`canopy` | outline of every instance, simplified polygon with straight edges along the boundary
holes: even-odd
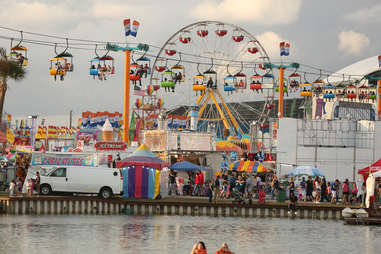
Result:
[[[368,177],[369,173],[372,173],[377,172],[381,170],[381,159],[380,159],[371,165],[365,168],[358,170],[358,174],[364,175],[363,176],[365,182],[367,177]]]
[[[117,162],[116,165],[119,168],[121,168],[132,165],[139,165],[153,168],[157,169],[161,169],[164,167],[169,165],[168,163],[159,158],[155,155],[152,152],[149,148],[149,147],[144,144],[142,144],[137,150],[122,160]]]
[[[267,170],[262,164],[257,161],[248,161],[240,160],[235,162],[230,165],[230,170],[244,171],[247,172],[258,173],[262,173],[267,172]]]
[[[289,175],[296,176],[324,176],[324,174],[318,169],[311,166],[299,166],[290,172]]]
[[[193,163],[186,161],[182,161],[184,162],[178,162],[170,166],[170,169],[180,171],[191,171],[200,170],[204,170],[204,168],[200,166]]]

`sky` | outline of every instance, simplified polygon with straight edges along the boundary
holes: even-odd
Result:
[[[159,47],[174,33],[189,24],[204,20],[215,20],[234,24],[245,29],[259,40],[273,61],[279,60],[279,42],[284,40],[291,42],[291,55],[287,60],[311,65],[327,70],[336,71],[355,62],[381,53],[381,35],[378,31],[381,24],[381,2],[377,0],[315,0],[191,0],[185,1],[165,0],[157,1],[141,0],[137,1],[127,0],[3,0],[0,12],[0,25],[20,30],[72,38],[78,38],[107,41],[124,41],[122,22],[124,18],[136,19],[141,23],[136,40],[129,38],[129,42],[145,42]],[[89,59],[93,57],[94,52],[73,50],[75,71],[66,77],[65,82],[54,82],[49,73],[49,59],[55,55],[52,47],[28,45],[30,64],[27,68],[27,76],[23,81],[17,82],[10,81],[5,103],[5,111],[17,116],[26,116],[32,114],[41,116],[68,115],[71,109],[77,115],[84,111],[122,111],[123,101],[123,59],[121,53],[114,55],[117,74],[105,82],[94,80],[89,76]],[[19,37],[19,33],[0,30],[0,35]],[[10,40],[0,39],[0,47],[10,48]],[[173,101],[172,97],[163,100]]]

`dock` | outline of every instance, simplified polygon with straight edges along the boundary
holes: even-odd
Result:
[[[158,200],[136,199],[129,199],[117,198],[106,200],[95,197],[73,196],[41,196],[23,197],[0,197],[0,214],[5,215],[32,215],[61,214],[105,214],[149,215],[147,216],[160,215],[197,216],[240,217],[265,217],[288,218],[327,219],[339,220],[343,219],[341,211],[346,207],[340,204],[328,204],[298,203],[295,212],[289,212],[287,203],[281,203],[273,201],[262,203],[254,202],[251,204],[240,204],[227,200],[217,201],[217,203],[208,203],[207,199],[199,198],[169,198]]]

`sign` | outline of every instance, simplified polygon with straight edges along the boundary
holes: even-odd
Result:
[[[32,161],[31,164],[34,165],[55,165],[76,166],[95,166],[93,155],[89,154],[58,154],[50,153],[52,154],[42,153],[33,153],[32,157]]]
[[[31,146],[20,146],[16,145],[16,153],[32,153],[33,151],[33,147]]]
[[[97,142],[95,147],[97,151],[115,151],[126,150],[127,146],[127,144],[123,142]]]

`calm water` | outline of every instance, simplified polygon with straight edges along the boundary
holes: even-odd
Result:
[[[328,221],[294,219],[199,217],[158,216],[152,217],[124,216],[6,216],[0,217],[0,254],[33,254],[54,253],[59,254],[82,253],[105,253],[109,254],[128,253],[189,253],[194,242],[201,239],[205,241],[209,253],[214,253],[219,245],[223,242],[227,242],[236,253],[376,253],[380,253],[381,245],[381,227],[347,226],[340,221]]]

